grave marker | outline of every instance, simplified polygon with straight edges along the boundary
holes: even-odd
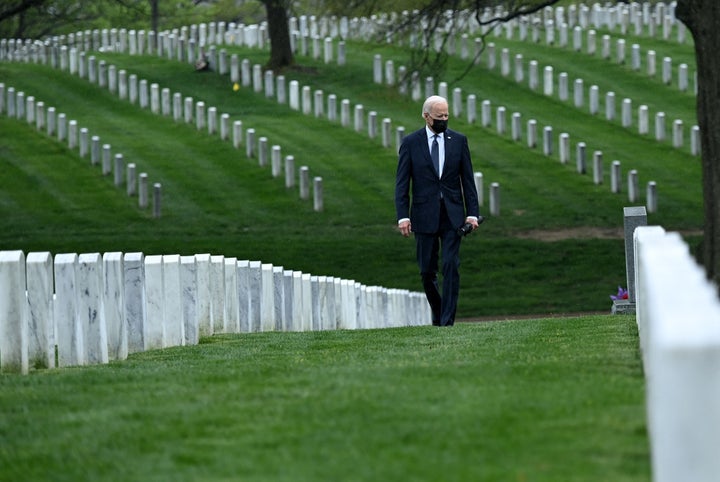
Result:
[[[636,298],[635,271],[635,266],[634,233],[636,228],[640,226],[647,226],[647,212],[645,207],[641,206],[633,206],[623,208],[624,220],[625,256],[626,266],[626,278],[628,297],[627,301],[630,304],[628,312],[634,313]]]
[[[102,302],[106,327],[108,354],[108,360],[123,360],[127,358],[128,352],[128,336],[125,312],[124,274],[122,253],[118,252],[103,253],[102,260]]]
[[[602,184],[603,180],[603,158],[602,151],[595,151],[593,155],[593,182],[597,185]]]
[[[226,331],[225,310],[225,299],[226,293],[225,284],[226,280],[225,275],[225,257],[222,255],[211,255],[209,267],[209,281],[211,316],[212,333],[223,333]]]
[[[528,121],[527,134],[527,143],[528,147],[532,149],[537,146],[537,122],[535,119],[531,119]]]
[[[561,133],[559,137],[559,157],[560,163],[565,164],[569,161],[570,157],[570,150],[569,133]]]
[[[211,256],[208,252],[194,255],[195,263],[195,313],[193,317],[190,306],[185,311],[192,316],[186,319],[186,340],[213,335],[212,315],[211,312],[212,303],[211,290],[211,276],[210,272]],[[186,266],[183,276],[183,286],[187,287],[189,283],[193,283],[191,266]],[[194,321],[197,320],[196,334],[192,332],[194,327],[188,325],[196,322]],[[190,265],[190,260],[184,260],[185,265]],[[189,297],[189,293],[182,296]],[[184,261],[181,257],[181,265]],[[187,322],[189,318],[190,323]]]
[[[237,120],[233,122],[233,145],[235,149],[239,148],[242,143],[243,131],[242,132],[243,126],[242,121]]]
[[[500,106],[497,110],[496,115],[497,119],[496,120],[496,127],[498,135],[504,135],[506,131],[506,109],[504,106]]]
[[[155,349],[159,349],[164,347],[164,304],[163,300],[164,296],[163,270],[162,255],[151,255],[144,258],[145,266],[146,319],[144,329],[143,338],[145,351]]]
[[[141,209],[147,208],[149,203],[148,188],[148,178],[147,173],[143,172],[139,174],[138,200],[138,204]]]
[[[27,255],[26,264],[27,299],[28,305],[27,319],[28,329],[28,360],[29,366],[37,368],[55,368],[55,341],[53,307],[53,258],[49,252],[32,252]],[[3,301],[2,306],[10,306],[13,304]],[[1,290],[6,293],[6,287]],[[0,350],[4,347],[0,346]]]
[[[649,181],[647,185],[646,196],[646,205],[648,213],[653,213],[657,212],[657,190],[655,181]]]
[[[639,197],[639,186],[638,175],[637,170],[632,169],[628,175],[628,198],[630,202],[636,202]]]
[[[492,182],[490,188],[489,199],[490,207],[489,205],[490,214],[494,216],[500,216],[500,185],[496,182]]]
[[[299,190],[300,198],[304,200],[309,199],[309,193],[310,189],[309,182],[309,168],[306,166],[301,166],[299,170]]]
[[[107,330],[102,296],[103,287],[102,259],[99,253],[83,253],[78,256],[77,263],[77,286],[81,289],[76,290],[77,300],[77,315],[81,330],[84,335],[85,361],[89,364],[102,364],[108,362],[108,345]]]
[[[576,147],[576,169],[579,174],[586,174],[586,144],[583,142],[579,142]]]
[[[161,215],[161,207],[162,189],[162,185],[159,183],[153,183],[153,217],[158,219]]]
[[[294,156],[288,155],[285,159],[285,184],[286,188],[290,188],[294,187],[295,183],[295,178],[294,173],[295,169]]]
[[[543,151],[546,156],[551,156],[553,152],[553,129],[550,125],[543,128]]]
[[[517,112],[512,114],[511,121],[511,138],[516,142],[521,140],[522,136],[521,121],[522,121],[521,114]]]
[[[238,282],[237,257],[224,257],[224,333],[240,333],[240,317],[239,312],[240,310],[238,294]]]
[[[7,373],[16,373],[27,374],[29,370],[29,342],[27,304],[25,293],[26,287],[26,269],[25,256],[22,251],[0,251],[0,371]]]
[[[655,119],[655,136],[657,141],[664,141],[666,136],[665,119],[665,112],[657,112]]]
[[[324,210],[323,189],[322,177],[314,177],[313,182],[313,198],[314,202],[313,203],[314,211],[319,212]]]
[[[58,350],[58,367],[85,365],[85,336],[78,316],[77,295],[77,254],[71,253],[55,255],[54,266],[55,292],[54,314],[56,329],[56,334],[55,338]]]

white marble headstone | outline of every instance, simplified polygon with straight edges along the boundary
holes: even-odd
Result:
[[[25,297],[26,279],[25,256],[22,251],[0,251],[0,371],[27,374],[29,370],[28,349],[27,307]]]
[[[196,345],[199,341],[198,293],[198,281],[197,270],[198,264],[195,256],[180,256],[180,278],[182,305],[182,317],[184,324],[184,345]]]
[[[210,270],[211,255],[206,253],[195,255],[196,263],[197,288],[196,297],[196,309],[198,320],[198,337],[211,336],[213,332],[211,309]]]
[[[211,315],[213,333],[226,333],[225,318],[225,264],[223,255],[212,255],[210,261],[210,279]]]
[[[128,352],[128,333],[125,312],[123,254],[119,252],[111,252],[103,254],[103,303],[107,332],[108,360],[123,360],[127,358]]]
[[[29,347],[28,352],[30,366],[49,368],[55,368],[54,318],[53,313],[53,258],[49,252],[37,252],[27,254],[26,269],[28,307]]]
[[[87,364],[102,364],[108,362],[107,330],[103,305],[103,285],[102,258],[99,253],[83,253],[78,256],[77,271],[77,314],[84,333],[84,340],[86,359]]]
[[[58,355],[58,366],[61,367],[85,364],[85,356],[83,327],[79,322],[77,308],[77,277],[76,273],[77,265],[77,253],[63,253],[55,256],[54,265],[55,291],[54,314],[56,329],[56,339]]]
[[[144,258],[145,268],[146,318],[143,340],[144,342],[144,350],[158,349],[163,348],[164,332],[164,314],[163,310],[164,304],[163,265],[162,259],[162,255],[151,255]]]
[[[144,336],[147,312],[145,286],[145,265],[143,253],[136,252],[134,253],[126,253],[123,258],[123,272],[125,315],[125,319],[128,343],[128,353],[142,352],[145,348]]]
[[[225,332],[230,333],[239,333],[239,304],[237,295],[238,287],[237,258],[233,257],[227,257],[224,259],[225,293],[224,297],[225,311],[224,315],[225,323]]]

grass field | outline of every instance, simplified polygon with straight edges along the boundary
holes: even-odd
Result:
[[[126,361],[103,366],[37,372],[29,376],[0,375],[0,481],[306,481],[329,480],[364,481],[391,480],[416,481],[650,481],[641,363],[637,347],[637,332],[634,317],[605,315],[575,318],[460,324],[449,330],[426,327],[374,330],[213,336],[199,345],[134,354]]]
[[[0,81],[52,106],[95,134],[164,188],[163,218],[155,221],[99,174],[99,169],[23,121],[0,117],[3,140],[0,150],[0,211],[4,224],[0,243],[5,249],[46,250],[53,252],[142,251],[147,254],[208,252],[267,262],[320,275],[331,275],[389,287],[419,289],[412,241],[400,238],[394,227],[393,187],[396,158],[394,149],[383,148],[378,140],[322,118],[307,117],[247,88],[234,92],[227,76],[195,72],[191,65],[154,57],[95,53],[99,59],[197,101],[202,100],[276,144],[324,181],[325,211],[317,213],[293,191],[238,149],[193,127],[151,114],[76,76],[36,64],[0,63]],[[501,216],[491,218],[464,244],[459,317],[536,313],[555,313],[609,310],[609,295],[625,283],[621,209],[629,204],[626,193],[612,194],[609,188],[609,163],[616,158],[622,162],[624,177],[630,169],[638,169],[643,201],[646,181],[658,182],[659,210],[648,222],[687,233],[690,244],[695,246],[702,226],[699,160],[689,154],[689,148],[676,149],[581,109],[518,84],[481,64],[462,80],[450,85],[508,110],[538,121],[538,128],[552,124],[556,138],[561,131],[570,133],[573,154],[576,142],[586,141],[589,159],[594,150],[602,150],[606,165],[603,185],[593,185],[591,174],[577,175],[574,164],[560,165],[556,154],[549,157],[489,128],[454,117],[450,126],[469,135],[475,170],[483,172],[486,186],[495,181],[501,184]],[[326,65],[311,58],[298,57],[301,68],[284,72],[285,78],[363,106],[409,131],[420,127],[419,103],[399,95],[396,88],[372,84],[372,57],[378,53],[401,64],[403,48],[348,42],[347,66]],[[653,112],[666,107],[669,119],[682,118],[688,130],[694,116],[693,96],[606,60],[571,50],[497,38],[497,45],[556,66],[556,73],[566,69],[571,79],[582,76],[606,89],[616,89],[618,100],[631,95],[635,106],[647,104]],[[642,38],[643,49],[668,50],[690,62],[692,46]],[[228,51],[257,64],[267,60],[267,51],[228,47]],[[453,79],[466,65],[453,57],[444,76]]]
[[[32,372],[30,376],[0,375],[0,481],[224,481],[402,480],[407,481],[649,481],[650,471],[643,377],[633,316],[544,317],[548,315],[610,310],[609,296],[625,283],[622,208],[629,205],[625,183],[621,194],[610,193],[610,161],[621,160],[624,174],[637,168],[644,204],[644,185],[652,179],[658,183],[659,211],[649,215],[649,223],[680,231],[694,248],[702,228],[701,162],[689,152],[689,127],[695,124],[694,96],[676,89],[677,67],[683,61],[694,71],[692,44],[625,35],[628,57],[633,42],[643,47],[642,71],[570,49],[495,36],[498,59],[502,48],[560,72],[600,88],[600,113],[606,91],[616,92],[617,118],[609,121],[584,109],[532,90],[482,63],[456,82],[466,63],[454,57],[436,79],[493,104],[493,126],[468,123],[463,115],[451,119],[451,127],[469,135],[475,170],[501,185],[501,216],[489,216],[482,228],[462,244],[460,318],[504,319],[532,313],[532,319],[485,323],[459,323],[450,331],[425,327],[356,331],[222,335],[204,339],[200,345],[134,354],[128,360],[103,366]],[[227,76],[195,71],[190,64],[155,57],[95,52],[97,59],[224,112],[268,139],[324,180],[325,210],[320,213],[244,152],[194,127],[151,113],[73,75],[32,63],[0,63],[0,81],[65,113],[164,186],[163,217],[155,220],[85,158],[26,123],[0,114],[0,248],[60,252],[142,251],[147,254],[190,254],[206,252],[266,262],[319,275],[337,276],[371,284],[420,290],[412,243],[396,233],[393,195],[396,150],[328,119],[306,116],[244,87],[235,92]],[[345,67],[298,56],[298,66],[281,73],[290,80],[362,106],[408,131],[421,127],[420,105],[391,87],[372,84],[372,62],[376,53],[400,66],[407,55],[402,47],[348,41]],[[525,130],[529,119],[554,128],[555,152],[551,157],[496,132],[494,109],[502,105],[511,113],[520,112]],[[655,112],[667,112],[668,128],[674,118],[684,121],[687,142],[681,150],[637,132],[637,107],[648,105],[653,127]],[[586,141],[589,160],[594,150],[602,150],[606,168],[601,186],[575,171],[575,146]],[[667,85],[645,74],[645,51],[673,57],[673,84]],[[570,134],[572,159],[566,166],[558,162],[557,137],[562,131]],[[268,50],[223,47],[256,65],[265,63]],[[634,128],[620,126],[620,101],[633,99]]]

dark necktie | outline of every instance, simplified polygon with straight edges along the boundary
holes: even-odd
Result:
[[[436,173],[440,176],[439,169],[439,145],[437,139],[438,135],[437,134],[433,136],[433,141],[431,151],[431,156]]]

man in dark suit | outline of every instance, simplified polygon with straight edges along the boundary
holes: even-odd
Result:
[[[441,96],[431,96],[423,103],[422,116],[425,121],[425,127],[405,137],[400,147],[395,190],[395,200],[399,230],[406,238],[413,232],[416,240],[417,260],[425,293],[431,308],[433,326],[453,326],[459,291],[459,250],[462,236],[456,231],[467,222],[475,230],[478,226],[479,213],[478,198],[467,138],[463,134],[447,129],[448,116],[448,101]],[[442,297],[440,292],[437,274],[439,250],[442,257]]]

